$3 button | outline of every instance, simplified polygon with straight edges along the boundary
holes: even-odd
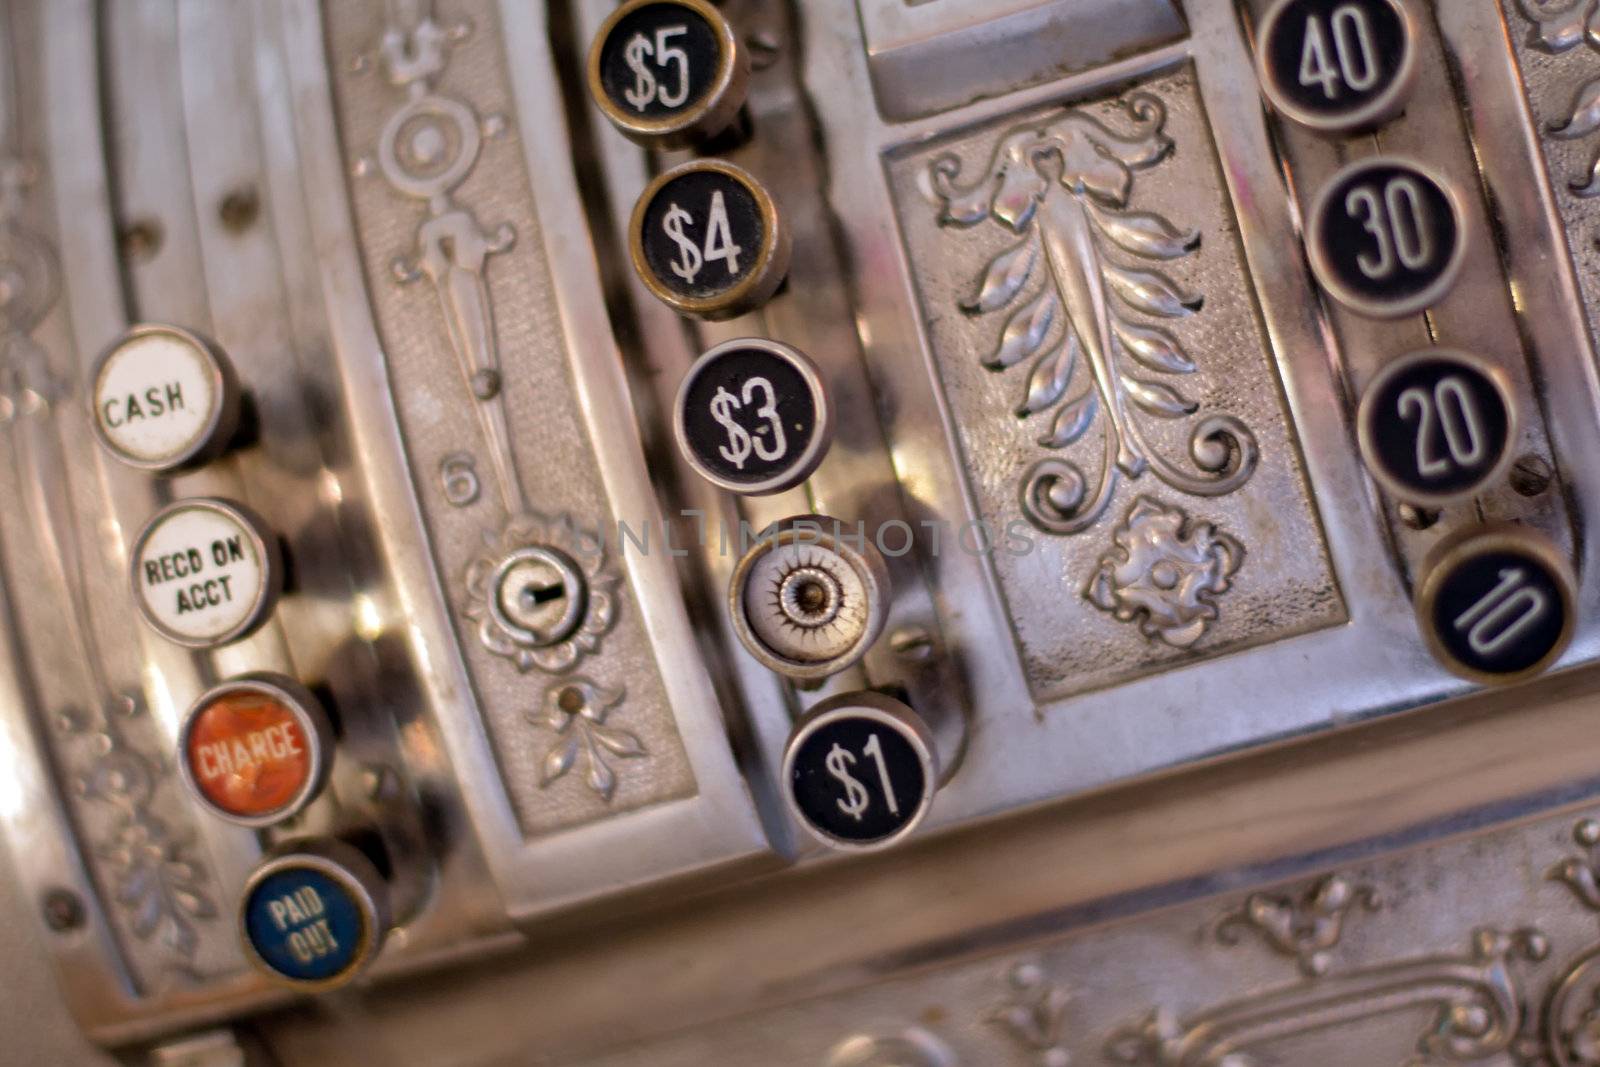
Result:
[[[832,409],[819,370],[804,354],[789,346],[765,339],[736,339],[711,348],[694,363],[679,387],[674,412],[674,432],[684,456],[701,475],[721,488],[748,495],[771,494],[793,487],[808,478],[825,456],[832,434]]]
[[[636,203],[630,222],[630,253],[637,274],[654,295],[679,311],[709,319],[729,318],[761,306],[777,290],[789,267],[790,237],[767,191],[750,175],[736,166],[717,160],[696,160],[669,170],[650,183]]]
[[[1465,255],[1465,233],[1456,197],[1445,183],[1414,162],[1388,156],[1359,161],[1338,171],[1316,198],[1311,210],[1307,249],[1312,268],[1323,288],[1340,303],[1361,314],[1383,319],[1418,313],[1435,304],[1452,287]]]
[[[813,836],[834,848],[859,851],[886,847],[908,836],[926,815],[940,781],[940,767],[933,737],[924,720],[902,702],[871,690],[838,695],[817,705],[798,722],[786,748],[783,774],[790,809]]]
[[[1575,621],[1575,580],[1570,566],[1550,539],[1527,527],[1504,524],[1466,529],[1439,544],[1426,561],[1416,600],[1417,620],[1435,657],[1449,670],[1470,680],[1490,684],[1507,684],[1535,675],[1555,661],[1570,641]]]

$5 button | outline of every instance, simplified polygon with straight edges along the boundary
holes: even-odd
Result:
[[[648,145],[677,148],[714,137],[732,122],[744,100],[750,72],[750,55],[724,16],[705,0],[632,0],[611,13],[596,36],[588,57],[588,80],[592,96],[609,121],[632,140]]]
[[[748,495],[774,494],[801,483],[814,471],[826,453],[832,437],[832,410],[821,375],[810,359],[790,346],[764,339],[734,339],[709,349],[693,364],[680,385],[674,409],[674,432],[681,451],[698,473],[721,488]]]
[[[718,160],[696,160],[667,171],[651,182],[638,199],[632,214],[629,233],[630,253],[636,272],[655,296],[680,311],[708,319],[728,318],[755,309],[773,295],[787,273],[791,239],[770,196],[757,180],[740,168]]]
[[[798,721],[785,750],[783,777],[790,810],[814,837],[836,849],[860,851],[888,847],[911,833],[926,815],[940,782],[940,767],[933,736],[923,719],[903,702],[871,690],[843,694],[821,702]]]
[[[1536,675],[1556,660],[1570,641],[1575,624],[1575,577],[1559,549],[1545,535],[1523,526],[1500,524],[1466,529],[1438,544],[1425,562],[1416,600],[1418,622],[1434,656],[1449,670],[1469,680],[1490,684],[1508,684]]]

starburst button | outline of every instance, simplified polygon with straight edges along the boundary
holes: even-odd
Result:
[[[726,18],[706,0],[632,0],[611,13],[597,34],[588,57],[588,82],[594,101],[610,122],[635,142],[657,147],[681,147],[713,138],[734,121],[745,98],[751,68],[750,55]]]
[[[629,232],[630,255],[637,275],[656,297],[681,312],[712,320],[729,318],[757,308],[775,293],[789,268],[790,236],[771,197],[758,181],[742,169],[719,160],[703,159],[684,164],[658,176],[641,194],[632,213]]]
[[[262,673],[232,679],[205,692],[186,714],[179,736],[180,774],[190,793],[215,815],[237,824],[255,827],[271,825],[292,816],[318,795],[326,780],[333,750],[332,730],[326,713],[313,695],[296,681],[281,675]]]

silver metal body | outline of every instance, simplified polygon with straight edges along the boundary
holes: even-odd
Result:
[[[611,0],[11,0],[0,27],[0,826],[6,847],[0,1026],[35,1063],[83,1063],[88,1045],[158,1062],[472,1064],[1143,1065],[1592,1064],[1600,905],[1600,472],[1598,91],[1592,0],[1404,0],[1417,31],[1415,85],[1403,113],[1370,134],[1329,140],[1264,108],[1250,41],[1266,0],[732,0],[721,6],[753,57],[743,131],[713,150],[764,183],[793,242],[786,286],[758,310],[715,324],[680,319],[632,274],[628,219],[651,177],[695,156],[644,150],[607,124],[586,95],[585,56]],[[858,662],[812,689],[793,686],[744,650],[728,607],[741,530],[808,513],[854,521],[885,557],[883,634]],[[1428,552],[1462,529],[1496,521],[1538,529],[1573,567],[1578,614],[1568,651],[1541,677],[1487,692],[1436,663],[1410,607]],[[863,688],[896,693],[927,723],[945,782],[914,836],[875,856],[833,854],[794,823],[780,789],[786,741],[809,706]],[[1511,472],[1471,499],[1424,511],[1388,498],[1362,467],[1354,426],[1358,398],[1390,359],[1432,345],[1468,351],[1497,367],[1517,415]],[[357,834],[384,853],[396,927],[366,979],[321,999],[295,998],[249,968],[234,931],[237,894],[277,841]],[[808,353],[828,385],[834,440],[804,486],[736,499],[697,477],[673,444],[677,383],[701,351],[734,337],[769,337]],[[253,671],[286,673],[325,694],[341,725],[328,788],[289,825],[258,832],[211,817],[186,796],[173,762],[183,711],[217,680]],[[1465,241],[1453,282],[1425,312],[1379,321],[1320,294],[1302,240],[1319,189],[1355,160],[1415,159],[1456,192]],[[83,392],[101,351],[135,322],[171,322],[222,345],[246,395],[254,433],[204,467],[164,479],[120,463],[96,442]],[[211,651],[174,645],[138,620],[127,572],[132,541],[154,511],[180,497],[225,497],[256,511],[284,540],[293,580],[260,630]]]

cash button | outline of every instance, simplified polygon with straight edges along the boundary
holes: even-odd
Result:
[[[327,716],[314,696],[290,677],[263,672],[229,680],[203,694],[185,716],[179,737],[180,774],[193,795],[218,817],[246,826],[266,826],[290,817],[318,794],[326,779],[332,748],[332,732]]]
[[[240,402],[237,382],[229,361],[218,346],[189,331],[165,325],[142,325],[129,330],[102,354],[92,376],[93,427],[101,444],[121,462],[161,474],[200,464],[220,453],[237,429]]]
[[[214,498],[188,498],[170,503],[151,518],[135,540],[131,556],[134,597],[146,622],[170,640],[190,647],[211,648],[242,638],[260,626],[273,608],[282,585],[282,560],[278,540],[252,512],[237,503]]]
[[[667,171],[651,182],[637,201],[630,222],[630,255],[637,274],[656,297],[682,312],[711,320],[728,318],[757,308],[773,295],[787,273],[791,239],[771,197],[754,177],[732,164],[708,159],[693,161]]]
[[[256,967],[275,980],[303,989],[326,990],[343,984],[359,974],[378,953],[390,921],[386,883],[368,858],[353,846],[330,838],[295,842],[257,868],[247,882],[240,905],[240,930],[247,956]]]

